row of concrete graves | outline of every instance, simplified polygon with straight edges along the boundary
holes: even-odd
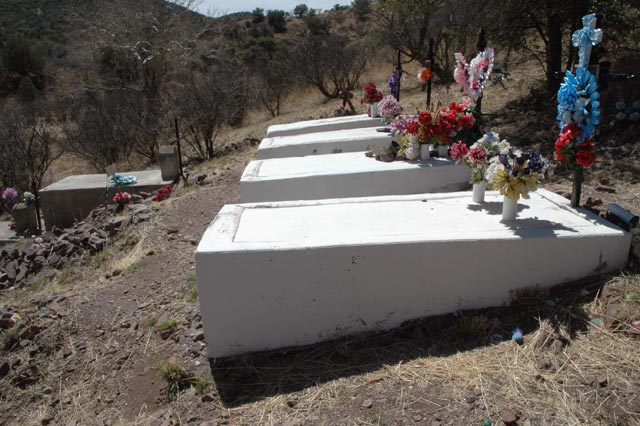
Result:
[[[71,226],[74,222],[84,220],[93,209],[106,201],[109,202],[117,192],[125,191],[132,195],[149,194],[172,183],[179,177],[179,162],[176,146],[162,146],[159,153],[160,169],[126,172],[124,175],[133,177],[132,183],[125,186],[119,186],[108,183],[108,174],[73,175],[56,182],[40,190],[40,197],[42,213],[46,229],[50,230],[53,226],[64,228]]]
[[[407,320],[461,310],[506,304],[513,289],[536,286],[545,287],[595,274],[619,269],[626,263],[631,235],[584,209],[572,209],[566,199],[542,189],[520,202],[517,222],[501,221],[502,196],[491,190],[483,203],[472,203],[471,192],[425,193],[457,189],[455,185],[469,180],[468,170],[445,159],[434,159],[421,163],[402,162],[384,163],[365,157],[363,152],[319,155],[307,151],[308,156],[263,160],[250,163],[241,181],[242,204],[225,206],[206,230],[196,252],[196,266],[202,317],[210,357],[215,358],[318,342],[361,331],[390,329]],[[347,136],[339,142],[341,153],[351,141]],[[323,143],[322,132],[315,131],[314,140]],[[334,131],[325,139],[337,144]],[[291,155],[300,155],[300,147],[294,147]],[[461,172],[439,175],[444,170]],[[304,128],[299,122],[293,127]]]

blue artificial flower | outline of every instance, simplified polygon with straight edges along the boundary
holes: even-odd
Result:
[[[579,138],[579,142],[583,141],[594,133],[596,125],[600,123],[600,105],[597,81],[594,75],[584,68],[577,68],[575,75],[568,71],[566,71],[564,80],[558,92],[557,98],[558,102],[558,113],[557,118],[561,130],[568,124],[574,121],[578,122],[579,127],[583,130]]]
[[[512,338],[516,343],[521,344],[525,341],[524,340],[523,334],[521,329],[517,328],[513,331]]]
[[[399,98],[399,79],[395,71],[389,78],[387,83],[390,89],[392,95],[397,99]]]

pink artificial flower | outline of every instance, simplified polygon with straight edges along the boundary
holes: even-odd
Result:
[[[482,163],[486,162],[486,154],[485,150],[479,147],[473,147],[469,152],[469,158],[471,162],[475,164]]]
[[[452,159],[455,161],[462,160],[469,152],[469,150],[467,146],[464,142],[460,140],[452,145],[451,147],[451,151],[450,151]]]
[[[7,200],[12,200],[16,198],[18,194],[16,190],[15,189],[11,187],[7,187],[3,192],[2,195],[2,199]]]

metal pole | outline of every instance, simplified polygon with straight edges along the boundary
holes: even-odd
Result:
[[[401,79],[403,72],[401,61],[401,49],[397,49],[397,64],[396,68],[397,86],[397,93],[395,93],[397,102],[398,101],[400,101],[400,95]]]
[[[185,180],[182,163],[181,147],[179,133],[178,120],[177,116],[174,116],[175,129],[176,139],[177,151],[179,163],[179,167],[180,175],[183,180]]]
[[[433,68],[434,52],[434,42],[433,38],[429,38],[429,48],[427,56],[426,66],[431,72]],[[427,106],[428,108],[431,104],[432,78],[432,76],[427,82]]]

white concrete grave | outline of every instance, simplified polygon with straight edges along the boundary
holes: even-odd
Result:
[[[470,173],[469,168],[463,165],[457,165],[450,159],[432,159],[422,162],[395,161],[387,163],[365,156],[363,152],[285,158],[251,161],[245,170],[240,181],[241,202],[252,202],[338,198],[459,191],[469,187]]]
[[[367,128],[363,129],[356,129],[314,133],[291,136],[275,137],[270,137],[263,139],[258,148],[257,159],[265,159],[291,157],[298,157],[310,155],[332,154],[346,152],[353,152],[385,149],[391,146],[392,137],[389,133],[379,132],[374,128]]]
[[[267,137],[285,136],[322,132],[383,126],[380,118],[371,118],[366,114],[358,115],[320,119],[303,121],[285,124],[273,125],[268,128],[267,133]]]
[[[627,262],[631,235],[584,209],[573,210],[565,198],[541,189],[529,199],[519,201],[519,219],[510,223],[501,223],[502,196],[488,191],[485,204],[471,203],[471,192],[344,199],[228,205],[223,208],[206,231],[197,249],[196,263],[200,304],[209,357],[216,358],[257,351],[314,343],[357,332],[390,329],[407,320],[465,309],[489,307],[508,303],[512,289],[536,286],[545,287],[620,268]]]

